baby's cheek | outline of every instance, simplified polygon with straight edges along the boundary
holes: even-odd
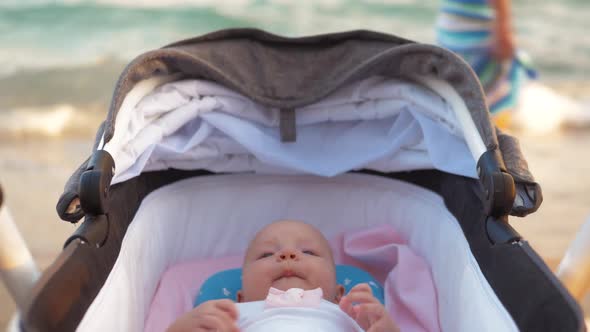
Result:
[[[324,293],[324,298],[329,300],[333,300],[337,293],[337,284],[336,280],[335,271],[332,270],[323,266],[322,272],[319,276],[319,287],[321,287]]]
[[[246,301],[251,301],[264,300],[270,288],[270,283],[269,283],[267,275],[261,274],[257,275],[251,274],[244,274],[242,277],[242,288],[244,296]]]

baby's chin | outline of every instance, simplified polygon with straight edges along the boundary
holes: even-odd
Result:
[[[272,283],[272,287],[281,290],[285,291],[292,288],[298,288],[306,290],[310,290],[318,287],[313,287],[309,285],[307,281],[301,278],[294,276],[290,277],[283,277],[276,280]]]

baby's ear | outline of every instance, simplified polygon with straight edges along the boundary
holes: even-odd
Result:
[[[236,293],[236,299],[238,303],[242,303],[243,301],[243,292],[244,291],[240,290]]]
[[[335,302],[338,303],[339,303],[344,294],[345,290],[344,286],[341,285],[337,285],[336,287],[336,291]]]

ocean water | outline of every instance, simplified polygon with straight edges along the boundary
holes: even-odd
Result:
[[[257,27],[280,35],[297,36],[355,29],[368,29],[391,33],[421,42],[434,43],[434,26],[439,3],[435,0],[149,0],[1,0],[0,6],[0,132],[14,129],[23,123],[32,123],[30,131],[54,132],[56,124],[74,120],[94,124],[92,117],[103,118],[115,81],[125,64],[141,53],[167,44],[174,41],[229,27]],[[528,52],[544,80],[590,80],[590,36],[587,32],[590,27],[590,0],[515,0],[513,4],[514,26],[519,46]],[[40,115],[46,116],[44,120],[31,121]]]

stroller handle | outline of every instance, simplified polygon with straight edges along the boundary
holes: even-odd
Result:
[[[437,93],[450,104],[462,129],[463,135],[474,160],[477,164],[477,172],[484,189],[486,198],[484,203],[487,215],[503,218],[509,214],[512,208],[515,199],[516,191],[514,180],[512,176],[507,172],[501,153],[497,150],[487,150],[482,138],[464,101],[452,86],[447,82],[432,77],[420,76],[412,76],[415,80]],[[521,237],[514,230],[504,225],[501,228],[505,230],[500,233],[505,234],[499,237],[504,238],[512,239]]]

